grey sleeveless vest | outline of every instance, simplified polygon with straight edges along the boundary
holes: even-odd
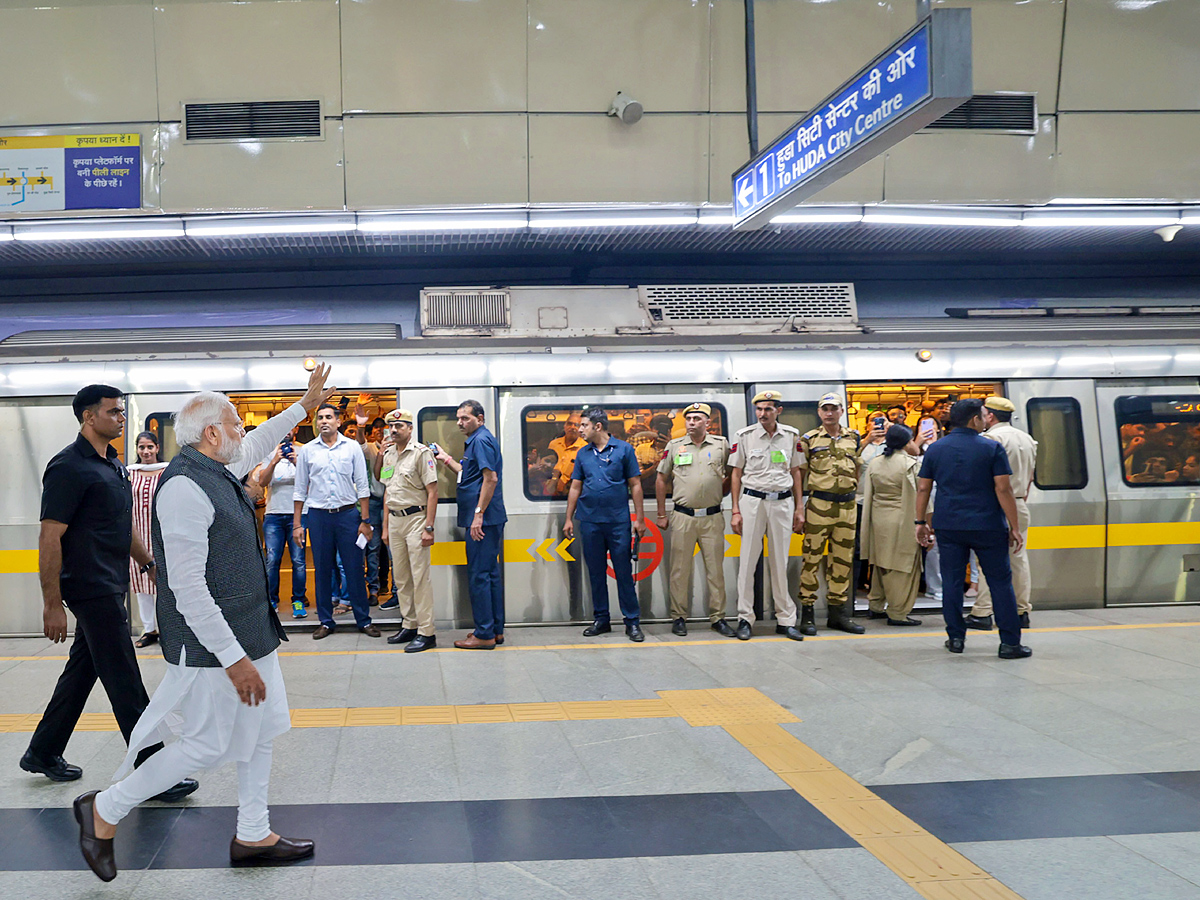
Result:
[[[221,667],[220,661],[202,646],[177,609],[159,523],[158,502],[162,487],[173,477],[183,475],[195,482],[213,504],[215,514],[208,532],[209,549],[205,573],[206,584],[228,624],[251,661],[267,656],[287,637],[269,599],[267,576],[253,507],[241,485],[224,466],[186,445],[163,471],[153,505],[151,523],[152,554],[158,563],[156,608],[163,654],[168,663],[179,665],[181,647],[186,648],[187,667]]]

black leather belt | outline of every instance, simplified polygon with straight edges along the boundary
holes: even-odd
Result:
[[[823,491],[812,490],[807,492],[808,496],[828,502],[837,503],[843,503],[856,502],[857,495],[853,492],[841,494]]]
[[[402,517],[406,517],[416,513],[425,511],[426,507],[422,506],[411,506],[396,512],[390,512],[390,515]]]
[[[359,503],[352,503],[337,508],[329,509],[312,507],[309,511],[331,514],[335,514],[359,507]]]
[[[704,509],[696,509],[687,507],[676,503],[673,507],[674,511],[679,512],[690,517],[706,517],[720,514],[722,510],[722,506],[718,505]]]
[[[743,488],[743,494],[763,500],[780,500],[792,497],[792,491],[788,490],[776,492],[767,492],[759,491],[747,488]]]

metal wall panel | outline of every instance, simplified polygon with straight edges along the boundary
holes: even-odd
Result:
[[[391,208],[418,205],[497,203],[526,203],[528,196],[527,130],[525,116],[501,115],[470,116],[366,117],[348,116],[345,121],[347,205],[354,209]]]
[[[227,143],[184,142],[179,123],[165,124],[162,129],[161,204],[165,211],[214,211],[342,209],[345,203],[341,123],[327,121],[324,141],[243,141]]]
[[[118,3],[0,5],[0,34],[5,35],[0,61],[0,85],[5,85],[3,102],[0,106],[0,125],[32,125],[48,123],[67,123],[153,121],[158,118],[155,84],[155,54],[152,3],[148,0],[127,0]]]
[[[529,0],[529,110],[537,112],[604,112],[618,90],[641,100],[648,113],[707,110],[709,93],[708,48],[708,4],[684,0]]]
[[[163,121],[180,120],[183,102],[300,99],[322,99],[329,115],[339,115],[342,106],[340,62],[339,17],[337,0],[257,0],[230,2],[196,2],[192,0],[166,0],[157,9],[154,22],[157,57],[159,114]]]
[[[1200,113],[1147,113],[1133,117],[1118,113],[1059,113],[1058,120],[1057,196],[1079,198],[1108,198],[1187,201],[1200,200],[1200,156],[1193,150],[1200,142]]]
[[[558,116],[532,115],[529,119],[530,176],[529,201],[535,203],[574,202],[705,202],[708,198],[709,169],[705,151],[708,145],[709,116],[703,115],[647,115],[632,127],[606,116]]]
[[[1059,78],[1064,10],[1066,6],[1065,0],[974,0],[968,3],[954,2],[954,7],[969,7],[972,11],[974,93],[1002,91],[1037,92],[1039,112],[1051,114],[1056,110]],[[905,12],[904,4],[898,10]],[[1072,13],[1076,1],[1072,0]]]
[[[1060,110],[1200,110],[1200,8],[1190,0],[1171,2],[1148,2],[1143,0],[1070,0],[1065,16]]]
[[[419,2],[395,2],[391,0],[360,0],[341,5],[342,75],[346,111],[389,112],[452,112],[525,111],[527,101],[526,56],[527,0],[423,0]]]

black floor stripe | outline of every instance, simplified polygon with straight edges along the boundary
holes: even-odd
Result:
[[[271,806],[272,828],[279,833],[317,841],[317,865],[362,865],[580,859],[766,852],[854,847],[858,845],[795,792],[780,791],[482,801]],[[237,814],[233,807],[147,807],[136,810],[121,826],[116,845],[118,867],[133,870],[226,867]],[[78,849],[78,829],[70,809],[0,809],[0,870],[57,870],[85,868]]]

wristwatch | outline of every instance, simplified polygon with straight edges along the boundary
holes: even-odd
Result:
[[[363,519],[360,519],[361,524],[371,525],[370,520],[366,518],[361,518]]]
[[[156,562],[152,559],[140,567],[140,573],[145,574],[149,572],[149,571],[156,566]]]
[[[425,533],[433,534],[435,529],[433,525],[428,525],[424,526]]]
[[[926,525],[928,524],[927,520],[922,519],[924,520],[914,520],[914,524],[917,525]]]
[[[482,514],[484,511],[482,507],[476,506],[474,510],[475,514]]]

